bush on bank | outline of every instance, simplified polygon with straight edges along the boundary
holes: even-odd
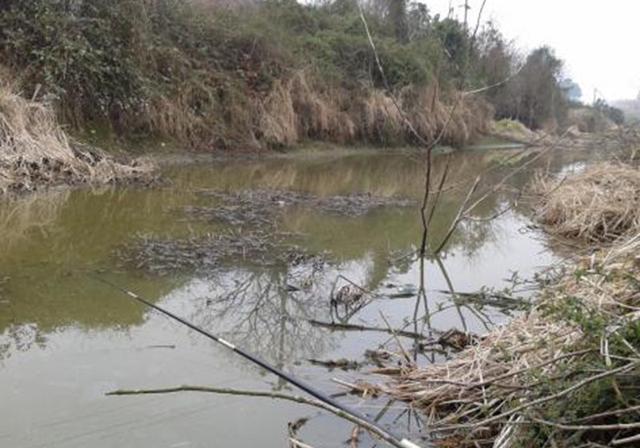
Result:
[[[391,99],[409,91],[430,99],[430,104],[414,104],[409,113],[423,117],[415,121],[428,139],[444,127],[441,111],[459,100],[456,91],[496,82],[516,70],[516,53],[491,24],[477,35],[456,20],[432,15],[423,4],[380,0],[364,1],[365,13],[386,75],[382,77],[360,19],[358,5],[352,0],[337,0],[308,5],[289,0],[238,2],[234,7],[209,1],[151,0],[32,0],[0,0],[0,55],[16,76],[27,96],[36,91],[55,102],[59,120],[79,130],[105,125],[114,134],[128,138],[158,136],[199,149],[286,146],[308,139],[322,138],[337,142],[358,142],[375,144],[416,143],[405,123],[394,122],[397,113]],[[518,117],[520,111],[532,111],[527,102],[532,93],[514,84],[462,103],[454,128],[446,134],[447,143],[462,144],[482,131],[496,110],[537,126],[550,117]],[[291,103],[273,107],[274,97],[282,94],[282,86],[292,86],[303,72],[310,96],[290,91]],[[559,61],[548,57],[549,83],[544,89],[555,89]],[[373,104],[388,103],[371,123]],[[539,107],[534,112],[543,116],[561,108]],[[267,121],[279,123],[280,130],[263,129]],[[503,106],[518,97],[517,111]],[[537,58],[535,70],[544,70]],[[341,122],[340,128],[324,129]]]

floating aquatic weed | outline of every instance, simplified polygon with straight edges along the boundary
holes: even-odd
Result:
[[[275,227],[274,213],[269,210],[265,210],[239,205],[221,205],[213,208],[189,206],[184,208],[184,212],[188,217],[211,222],[216,222],[236,227]]]
[[[220,203],[214,207],[192,206],[185,207],[183,211],[189,218],[225,224],[241,230],[215,235],[183,239],[161,239],[142,235],[130,248],[120,252],[120,258],[135,268],[158,274],[167,274],[173,271],[213,269],[231,261],[239,261],[262,266],[280,264],[289,266],[312,265],[313,270],[321,270],[329,259],[326,253],[312,253],[290,242],[294,235],[277,231],[279,214],[287,207],[300,206],[344,216],[360,216],[374,209],[389,206],[408,207],[416,204],[412,200],[394,197],[385,198],[362,194],[322,198],[306,193],[287,191],[257,189],[232,192],[213,190],[202,190],[199,195],[217,199]]]
[[[230,263],[243,263],[260,266],[271,266],[276,265],[297,266],[303,264],[309,264],[320,270],[326,263],[328,258],[326,254],[313,254],[298,246],[285,242],[288,235],[261,231],[236,232],[179,239],[169,239],[143,235],[139,236],[133,243],[118,251],[118,256],[122,262],[137,269],[158,275],[167,275],[172,273],[188,271],[210,271]]]
[[[392,207],[407,208],[416,206],[416,201],[410,199],[398,197],[384,197],[374,196],[366,194],[355,194],[344,196],[336,196],[317,199],[313,205],[325,213],[329,213],[347,216],[360,216],[366,214],[372,210],[387,207]]]
[[[284,209],[294,206],[309,208],[325,213],[346,216],[361,216],[375,209],[386,207],[412,207],[416,205],[415,200],[399,197],[383,197],[362,193],[325,197],[316,196],[309,193],[296,192],[283,190],[273,190],[258,189],[233,192],[226,192],[215,190],[200,191],[201,195],[218,199],[221,203],[215,207],[188,207],[184,209],[188,216],[215,222],[221,222],[226,224],[247,226],[274,225],[278,214]]]
[[[38,325],[34,323],[28,323],[19,325],[12,324],[0,334],[0,360],[8,358],[12,353],[19,352],[28,352],[33,346],[44,347],[46,341],[46,337],[42,333]]]
[[[323,360],[315,359],[310,359],[308,360],[312,365],[324,367],[331,371],[336,370],[336,369],[345,371],[354,370],[358,370],[362,365],[362,363],[344,358],[338,359]]]

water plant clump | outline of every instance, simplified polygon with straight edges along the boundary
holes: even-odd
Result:
[[[146,235],[141,236],[131,245],[119,252],[118,257],[128,265],[155,274],[165,275],[186,270],[203,271],[218,268],[232,260],[262,266],[280,264],[291,266],[310,263],[314,265],[323,264],[326,260],[326,254],[312,254],[290,242],[292,235],[278,231],[279,214],[286,208],[296,206],[312,208],[317,211],[345,216],[360,216],[372,210],[388,206],[407,207],[416,205],[414,200],[394,197],[376,197],[366,194],[358,194],[343,196],[320,197],[307,193],[288,191],[257,189],[232,192],[213,190],[200,191],[201,196],[212,198],[220,202],[214,207],[192,206],[185,207],[183,211],[187,218],[219,223],[234,227],[235,231],[182,239],[164,239]]]
[[[395,196],[389,197],[373,196],[367,193],[360,193],[323,197],[314,195],[309,193],[281,190],[254,189],[235,192],[228,192],[216,190],[210,191],[200,191],[201,195],[214,198],[222,202],[214,207],[197,207],[191,206],[183,209],[187,216],[212,222],[219,222],[232,225],[251,226],[255,227],[263,225],[275,226],[275,221],[278,215],[282,210],[296,206],[308,208],[324,213],[351,217],[362,216],[373,210],[385,207],[413,207],[417,204],[415,200]]]
[[[234,226],[249,227],[275,228],[278,215],[282,209],[308,202],[312,199],[312,195],[298,192],[281,190],[256,189],[237,191],[205,190],[198,192],[201,196],[215,199],[218,203],[212,207],[201,206],[197,207],[193,206],[185,207],[184,212],[189,218],[221,223]]]
[[[262,267],[280,265],[293,267],[308,264],[319,269],[328,262],[327,254],[313,254],[298,246],[286,241],[290,235],[281,234],[268,231],[253,230],[249,232],[235,232],[180,239],[166,239],[145,235],[139,236],[134,242],[119,250],[116,255],[124,265],[155,275],[164,276],[184,272],[210,272],[232,263],[241,263]]]

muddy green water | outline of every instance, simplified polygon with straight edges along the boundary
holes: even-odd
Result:
[[[165,168],[170,185],[152,190],[124,189],[53,191],[0,203],[0,447],[23,448],[86,447],[270,447],[287,447],[287,423],[302,417],[311,417],[299,435],[315,448],[341,446],[351,433],[351,425],[316,410],[269,400],[196,394],[125,397],[105,397],[113,389],[166,387],[184,384],[289,391],[290,387],[223,349],[127,299],[86,276],[95,271],[255,353],[331,393],[342,391],[332,378],[350,381],[366,377],[367,366],[356,372],[331,371],[311,364],[308,359],[364,359],[364,351],[384,343],[392,350],[398,349],[385,333],[333,332],[307,324],[307,319],[329,320],[329,293],[339,273],[381,295],[419,282],[419,264],[410,254],[418,242],[421,228],[416,208],[383,208],[358,217],[338,216],[303,207],[285,210],[280,221],[280,229],[304,235],[295,241],[311,252],[328,251],[335,262],[323,271],[314,272],[312,266],[258,268],[243,260],[204,272],[157,276],[123,265],[116,254],[141,235],[172,238],[229,232],[223,225],[190,220],[181,211],[187,205],[212,205],[212,200],[197,193],[204,188],[228,190],[260,188],[302,191],[325,197],[352,193],[419,198],[423,182],[422,163],[414,156],[368,151],[348,151],[261,160],[208,161]],[[527,228],[530,223],[526,209],[516,206],[492,220],[486,219],[513,205],[519,190],[529,182],[535,168],[547,167],[557,171],[573,165],[573,157],[557,154],[542,159],[509,180],[508,187],[490,196],[457,231],[442,256],[447,273],[457,291],[475,291],[484,286],[502,287],[514,271],[525,279],[554,260],[540,234]],[[481,189],[498,181],[513,165],[525,160],[512,150],[482,151],[452,154],[447,191],[435,216],[431,238],[434,245],[443,238],[470,183],[482,171],[486,171]],[[350,319],[350,323],[383,327],[380,311],[398,328],[414,318],[416,299],[377,299]],[[495,309],[452,308],[436,314],[430,321],[436,329],[465,328],[480,333],[506,317]],[[400,403],[391,403],[379,421],[419,440],[422,434],[417,416],[409,414]],[[436,262],[428,261],[425,274],[431,311],[449,303],[447,280]],[[375,417],[387,400],[365,401],[349,396],[339,398]],[[444,155],[435,160],[434,178],[438,179],[444,168]],[[306,281],[311,287],[293,294],[286,288]],[[429,357],[420,355],[419,363],[431,362]],[[363,436],[363,447],[373,443]]]

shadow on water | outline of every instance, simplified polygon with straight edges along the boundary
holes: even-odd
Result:
[[[141,308],[86,276],[90,271],[99,273],[329,391],[341,391],[331,379],[337,376],[351,381],[364,375],[360,372],[332,372],[307,360],[344,358],[365,364],[364,351],[382,346],[398,350],[385,332],[331,331],[308,321],[330,321],[330,292],[348,284],[342,276],[368,291],[368,302],[345,323],[365,327],[383,327],[382,313],[393,328],[426,329],[412,324],[419,299],[412,295],[421,273],[415,253],[421,230],[417,208],[381,207],[360,216],[346,216],[303,206],[284,207],[278,214],[278,230],[297,235],[294,242],[309,253],[328,252],[331,262],[320,266],[312,260],[260,267],[241,257],[216,267],[158,276],[122,262],[118,255],[143,235],[173,240],[248,231],[188,217],[183,211],[186,206],[215,207],[220,204],[201,190],[238,191],[256,189],[300,191],[324,198],[355,193],[419,200],[424,180],[422,163],[411,156],[376,152],[221,162],[167,168],[170,186],[152,190],[121,189],[56,191],[0,203],[0,397],[0,445],[18,447],[96,446],[158,447],[226,446],[285,447],[287,422],[305,415],[314,417],[301,433],[314,447],[337,446],[350,435],[351,427],[333,418],[286,404],[236,398],[187,395],[161,397],[105,398],[104,393],[114,389],[191,384],[250,388],[288,389],[286,385],[155,314]],[[507,316],[497,307],[453,306],[448,290],[471,292],[486,287],[502,288],[514,272],[526,278],[554,260],[534,232],[524,232],[530,222],[526,211],[514,202],[533,174],[533,167],[515,176],[507,187],[490,196],[456,232],[439,260],[427,260],[425,274],[434,331],[455,328],[481,333]],[[485,187],[499,181],[513,164],[512,151],[461,152],[435,158],[435,178],[439,178],[449,156],[449,180],[429,235],[435,244],[444,237],[470,184],[481,171]],[[555,154],[535,164],[558,171],[573,162],[568,155]],[[364,404],[352,397],[343,398],[374,416],[385,404],[374,401]],[[394,403],[382,420],[391,426],[399,415],[406,422],[406,410]],[[422,354],[419,362],[432,362],[448,354]],[[488,219],[502,210],[508,210],[495,219]]]

